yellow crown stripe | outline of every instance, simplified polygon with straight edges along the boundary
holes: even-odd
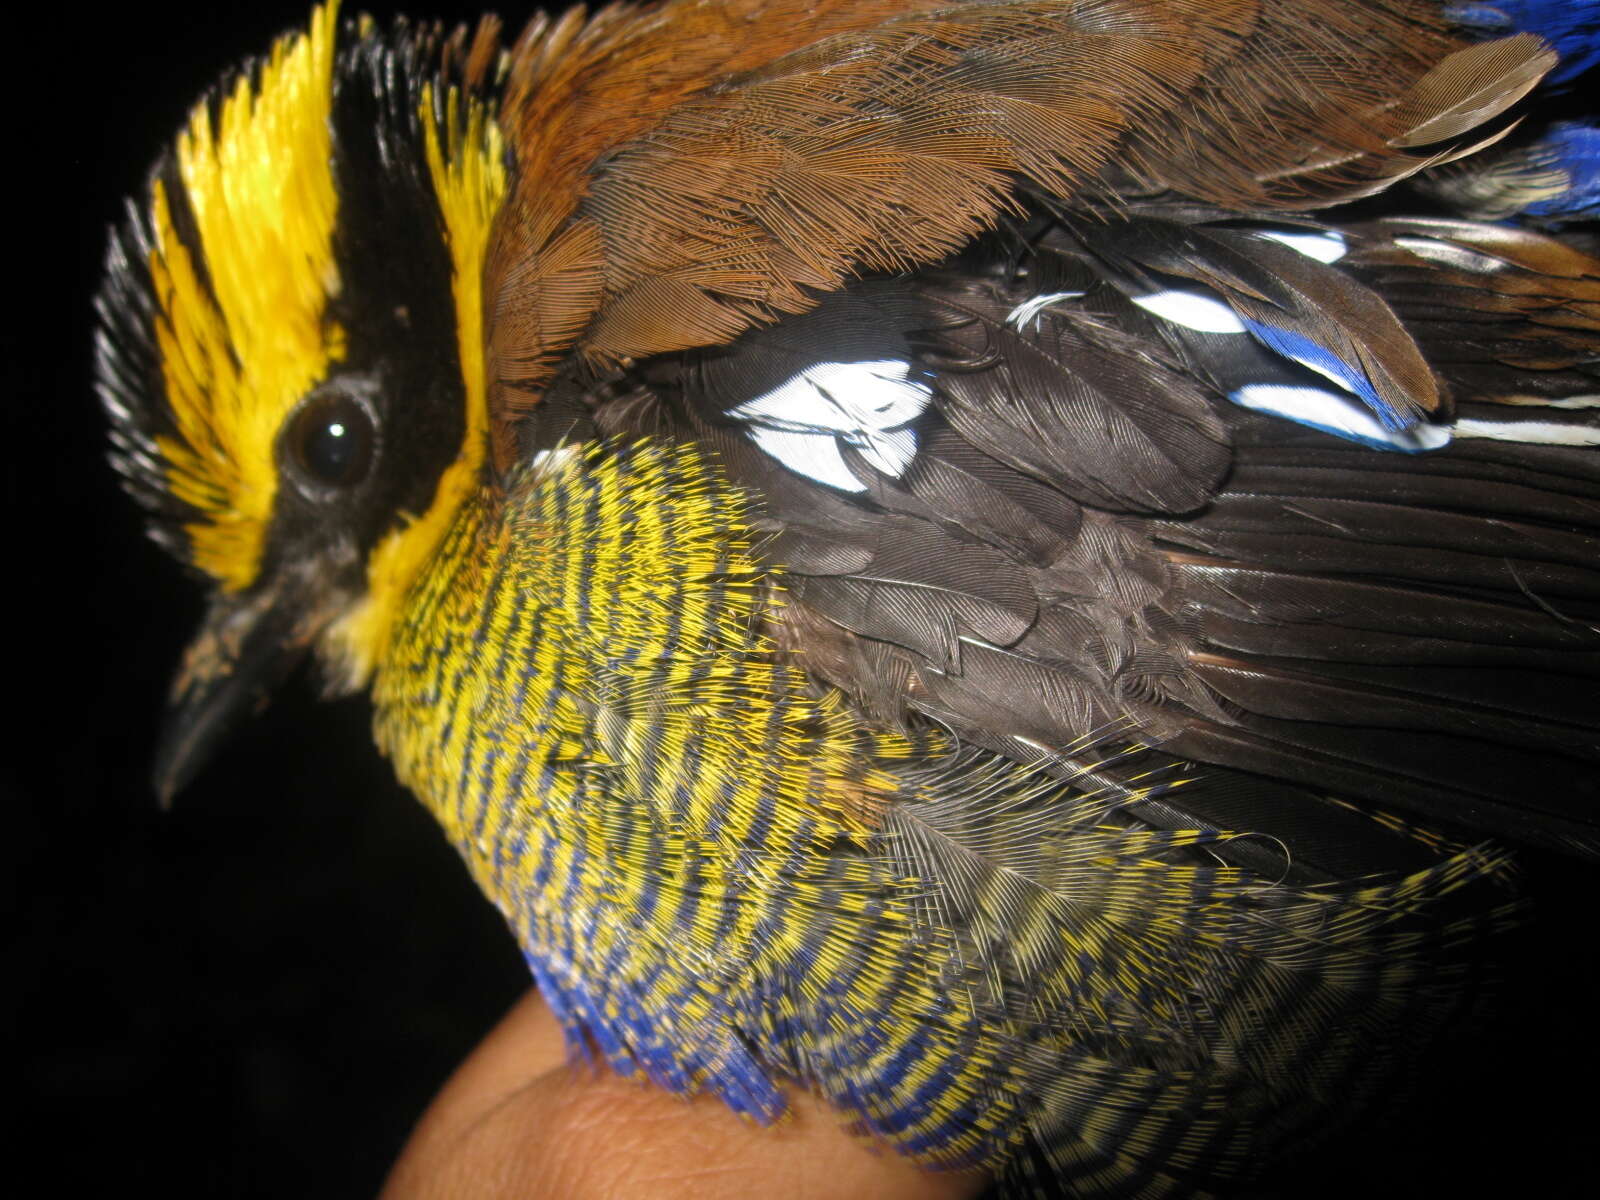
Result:
[[[177,144],[177,165],[210,282],[209,292],[173,224],[169,198],[159,181],[152,197],[153,244],[149,268],[164,309],[156,330],[168,400],[180,438],[161,439],[173,492],[198,509],[204,518],[188,526],[195,562],[231,590],[244,589],[256,578],[276,490],[275,438],[286,415],[344,353],[344,332],[326,318],[327,302],[340,289],[332,245],[338,203],[331,168],[330,109],[338,4],[331,3],[314,11],[308,32],[280,40],[256,78],[242,77],[221,104],[214,126],[209,105],[197,108]]]

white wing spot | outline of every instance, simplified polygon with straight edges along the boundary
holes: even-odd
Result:
[[[1006,319],[1006,323],[1022,332],[1027,332],[1030,325],[1036,325],[1041,314],[1050,307],[1064,300],[1079,298],[1086,293],[1079,291],[1066,291],[1038,295],[1026,300],[1013,309]]]
[[[908,468],[916,454],[917,445],[915,432],[907,427],[883,432],[868,432],[858,445],[853,439],[851,443],[874,468],[883,474],[897,478]]]
[[[1579,446],[1600,446],[1600,427],[1585,424],[1536,421],[1517,421],[1501,422],[1461,418],[1455,424],[1456,433],[1462,437],[1536,444]]]
[[[1198,292],[1171,289],[1131,299],[1135,304],[1156,316],[1201,332],[1224,333],[1246,333],[1246,326],[1227,304],[1211,296]]]
[[[843,459],[836,435],[805,433],[756,426],[748,434],[758,447],[790,469],[811,479],[848,492],[862,492],[866,487],[849,469]]]
[[[1383,426],[1369,410],[1350,394],[1306,386],[1267,384],[1249,384],[1230,392],[1230,399],[1244,407],[1284,418],[1342,437],[1377,447],[1411,453],[1423,452],[1440,448],[1451,441],[1451,428],[1421,423],[1404,430],[1391,430]]]
[[[1256,229],[1249,231],[1255,236],[1276,241],[1306,256],[1326,264],[1337,262],[1347,253],[1348,245],[1344,236],[1336,231],[1316,232],[1305,230],[1269,229]]]
[[[847,363],[820,363],[796,374],[779,386],[732,409],[729,415],[747,424],[749,437],[765,452],[799,474],[844,491],[863,492],[866,485],[845,465],[840,444],[851,446],[882,473],[898,478],[914,459],[917,447],[915,431],[909,427],[931,403],[931,389],[923,381],[910,379],[910,365],[897,359]]]

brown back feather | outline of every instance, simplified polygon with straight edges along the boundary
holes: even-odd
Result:
[[[806,308],[860,272],[901,270],[940,259],[1014,209],[1021,180],[1065,202],[1113,200],[1126,187],[1257,209],[1305,207],[1374,190],[1451,152],[1412,153],[1413,147],[1454,136],[1516,101],[1553,59],[1537,38],[1516,38],[1464,50],[1442,31],[1435,5],[1403,2],[1363,5],[1297,0],[1262,6],[1247,0],[1029,0],[939,8],[922,0],[741,0],[713,6],[678,0],[650,10],[604,9],[586,22],[581,11],[532,25],[515,47],[502,119],[518,157],[517,183],[499,221],[486,280],[497,459],[511,453],[511,425],[536,401],[560,359],[575,347],[593,362],[613,362],[729,340],[744,329]]]

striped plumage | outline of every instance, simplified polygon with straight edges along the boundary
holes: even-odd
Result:
[[[1404,921],[1411,910],[1496,867],[1494,858],[1468,851],[1407,877],[1348,890],[1291,890],[1186,851],[1226,841],[1218,831],[1151,829],[1122,820],[1116,799],[927,733],[917,740],[871,731],[834,691],[818,693],[759,630],[774,597],[754,553],[744,501],[694,449],[647,442],[600,452],[555,451],[511,483],[495,519],[468,507],[421,584],[375,684],[378,742],[473,864],[478,881],[516,929],[545,998],[618,1068],[680,1091],[712,1090],[740,1111],[771,1120],[783,1109],[773,1070],[814,1080],[888,1143],[942,1165],[994,1164],[1029,1122],[1069,1177],[1139,1179],[1158,1165],[1141,1146],[1170,1144],[1158,1166],[1181,1177],[1192,1158],[1249,1161],[1258,1122],[1290,1124],[1310,1071],[1317,1091],[1346,1095],[1373,1069],[1372,1045],[1412,1030],[1405,1010],[1449,975],[1422,983],[1424,936]],[[1241,1023],[1237,995],[1259,989]]]
[[[1440,216],[1384,217],[1385,193],[1498,137],[1558,56],[1534,35],[1465,40],[1431,4],[1030,2],[952,7],[864,0],[619,9],[538,22],[504,55],[492,23],[471,36],[337,23],[328,10],[196,118],[111,250],[100,371],[123,470],[165,544],[216,582],[211,616],[180,677],[161,783],[169,790],[300,651],[315,649],[335,687],[371,686],[378,741],[505,915],[576,1052],[769,1122],[790,1079],[819,1091],[877,1138],[931,1166],[981,1166],[1039,1194],[1169,1196],[1242,1174],[1346,1112],[1463,1003],[1471,942],[1505,918],[1505,854],[1469,844],[1479,830],[1592,853],[1600,740],[1600,467],[1593,405],[1600,344],[1600,263],[1578,241]]]

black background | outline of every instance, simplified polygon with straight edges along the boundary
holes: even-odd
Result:
[[[199,592],[146,540],[104,462],[104,423],[89,389],[90,304],[108,224],[208,82],[306,15],[293,4],[219,14],[209,5],[121,7],[99,14],[36,8],[7,30],[6,220],[4,393],[8,447],[3,644],[11,710],[0,771],[11,904],[1,997],[24,1118],[10,1125],[16,1179],[42,1169],[52,1195],[151,1185],[173,1196],[360,1196],[374,1193],[413,1120],[453,1065],[527,985],[518,953],[426,816],[371,747],[364,701],[319,704],[301,680],[236,741],[168,815],[158,812],[145,778],[166,679],[200,610]],[[1525,870],[1534,909],[1524,930],[1505,942],[1506,980],[1489,1024],[1440,1048],[1405,1109],[1355,1126],[1313,1157],[1281,1167],[1252,1194],[1305,1197],[1577,1192],[1589,1183],[1597,1057],[1593,1024],[1594,868],[1531,855]],[[412,15],[457,18],[470,12],[426,0]]]

